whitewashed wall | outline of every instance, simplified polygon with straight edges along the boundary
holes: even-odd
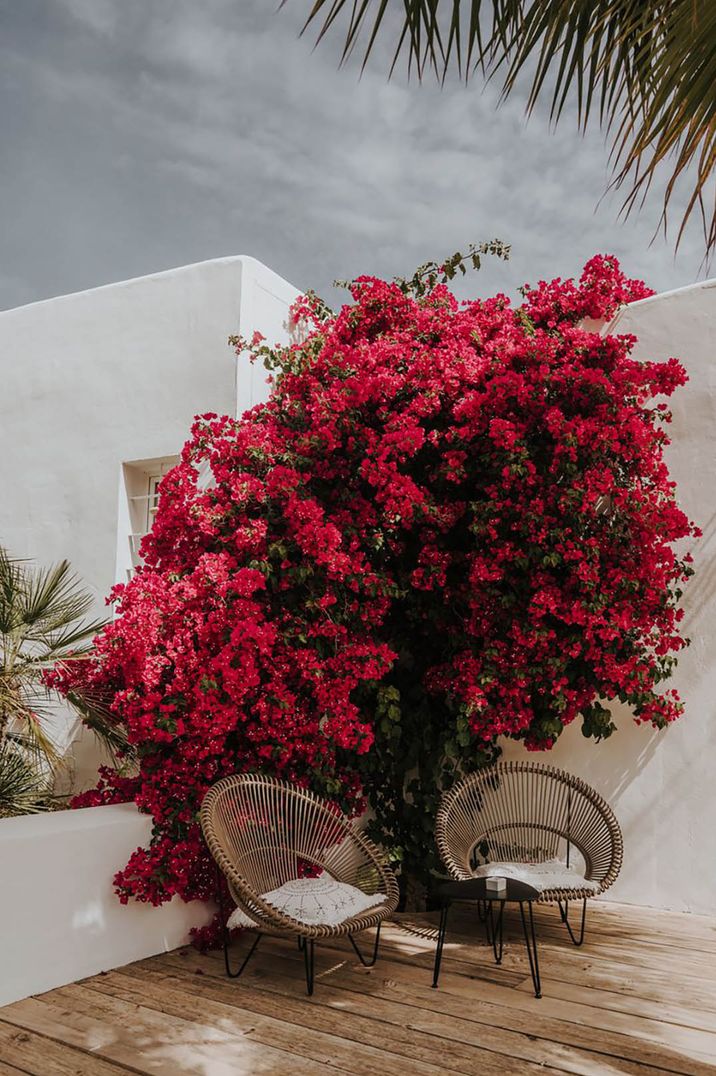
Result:
[[[681,358],[691,381],[673,397],[674,422],[668,459],[682,508],[704,529],[703,538],[693,544],[696,574],[688,586],[684,629],[693,644],[682,656],[674,681],[686,704],[685,716],[664,732],[636,726],[626,711],[616,711],[619,731],[602,744],[584,740],[577,722],[566,730],[551,753],[529,754],[513,743],[504,743],[507,758],[531,757],[570,770],[594,785],[612,803],[624,831],[625,853],[622,874],[608,895],[612,900],[710,914],[716,912],[716,280],[640,301],[622,310],[606,331],[637,335],[636,356],[645,359]]]
[[[0,461],[0,542],[17,556],[31,558],[44,565],[67,557],[97,597],[97,613],[105,615],[104,598],[117,578],[118,514],[122,462],[176,455],[187,438],[194,415],[205,412],[238,414],[266,396],[265,371],[243,359],[237,360],[226,339],[235,332],[248,337],[257,329],[272,340],[285,339],[288,307],[298,293],[292,286],[253,258],[240,256],[207,262],[41,302],[0,313]],[[81,786],[92,785],[97,756],[92,738],[86,733],[75,747],[77,779]]]
[[[118,805],[0,820],[0,1005],[182,945],[189,940],[189,928],[207,923],[214,909],[199,903],[185,904],[177,899],[158,908],[134,902],[122,906],[113,891],[112,879],[138,845],[148,845],[152,819],[137,812],[133,805]]]
[[[240,411],[261,399],[266,390],[261,371],[245,362],[237,364],[225,341],[229,333],[261,331],[270,339],[281,339],[287,308],[296,290],[252,258],[222,259],[0,313],[0,366],[4,390],[0,397],[0,540],[17,554],[48,562],[68,556],[101,600],[114,581],[120,462],[175,454],[185,439],[194,413]],[[686,715],[662,734],[635,726],[627,713],[618,714],[619,732],[603,745],[584,740],[576,723],[543,760],[578,773],[602,791],[616,809],[625,834],[625,864],[610,897],[629,902],[709,913],[716,907],[716,426],[716,281],[634,303],[619,314],[611,330],[634,333],[639,339],[636,355],[649,358],[681,357],[692,380],[675,396],[670,463],[684,509],[703,526],[704,536],[694,547],[697,573],[688,590],[686,630],[694,642],[681,661],[675,681],[686,701]],[[80,760],[82,783],[89,784],[95,760],[91,747]],[[521,747],[507,743],[507,757],[522,757]],[[127,857],[114,853],[108,871]]]

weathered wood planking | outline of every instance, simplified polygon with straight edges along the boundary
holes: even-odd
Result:
[[[503,967],[496,967],[471,908],[455,909],[446,944],[440,990],[430,989],[436,930],[435,916],[404,916],[387,927],[378,965],[366,970],[341,939],[317,946],[315,995],[309,1000],[304,994],[302,957],[291,940],[265,938],[240,981],[225,979],[221,957],[183,950],[154,957],[0,1009],[0,1076],[118,1076],[129,1073],[154,1076],[353,1073],[363,1076],[435,1076],[441,1072],[491,1076],[571,1073],[583,1076],[672,1074],[698,1076],[716,1073],[716,919],[594,903],[585,947],[575,950],[552,909],[537,910],[544,997],[535,1000],[519,929],[511,916]]]

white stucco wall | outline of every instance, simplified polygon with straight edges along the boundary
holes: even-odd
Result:
[[[612,804],[624,831],[625,853],[621,876],[607,895],[612,900],[711,914],[716,908],[716,280],[641,301],[621,310],[607,331],[637,335],[636,356],[645,359],[681,358],[690,377],[689,383],[672,397],[674,417],[668,459],[682,508],[703,528],[703,537],[693,544],[696,573],[686,590],[684,631],[693,641],[682,656],[673,682],[685,700],[685,716],[664,732],[636,726],[627,712],[614,708],[619,731],[601,745],[583,739],[578,721],[568,728],[551,752],[528,756],[567,769],[593,784]],[[526,751],[512,743],[504,744],[506,758],[528,757]]]
[[[240,257],[209,262],[0,313],[0,366],[4,390],[0,398],[0,541],[16,554],[47,563],[67,556],[101,601],[115,579],[119,478],[121,462],[176,454],[185,440],[193,415],[205,411],[240,412],[265,395],[263,371],[235,359],[226,342],[229,333],[261,331],[269,340],[282,339],[287,310],[296,290],[253,259]],[[622,901],[710,913],[716,900],[716,645],[716,281],[640,301],[621,311],[610,331],[634,333],[639,339],[636,354],[644,358],[681,357],[691,382],[676,394],[669,461],[683,507],[702,527],[705,535],[694,547],[696,573],[685,600],[691,647],[682,657],[675,681],[686,703],[686,716],[663,733],[635,726],[627,713],[617,713],[619,731],[603,745],[584,740],[576,722],[543,761],[574,771],[596,786],[613,804],[625,833],[625,859],[622,875],[608,896]],[[80,783],[89,785],[96,758],[89,740],[78,763]],[[523,749],[508,742],[506,757],[523,757]],[[111,871],[124,859],[117,849],[111,854]]]
[[[200,903],[185,904],[177,898],[158,908],[134,902],[122,906],[113,891],[112,878],[138,846],[149,844],[152,819],[137,812],[133,805],[117,805],[0,820],[0,1006],[25,997],[182,945],[189,940],[189,928],[208,923],[214,908]]]
[[[235,356],[226,339],[236,332],[248,337],[257,329],[273,341],[285,339],[288,307],[298,293],[292,286],[253,258],[238,256],[206,262],[29,305],[0,313],[0,460],[0,542],[15,555],[46,564],[67,558],[97,597],[97,613],[105,616],[104,598],[118,577],[118,514],[121,509],[122,462],[177,455],[187,438],[194,415],[207,412],[239,413],[266,396],[265,370]],[[92,739],[85,735],[76,749],[79,784],[89,785],[97,763]]]

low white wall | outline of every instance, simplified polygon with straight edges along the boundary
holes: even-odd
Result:
[[[137,846],[149,844],[151,819],[128,804],[90,808],[0,820],[0,1005],[185,944],[190,927],[207,923],[212,911],[201,903],[184,904],[177,899],[158,908],[134,902],[122,906],[113,890],[112,879]]]
[[[624,832],[625,853],[622,873],[606,896],[617,901],[713,915],[716,905],[716,280],[634,303],[619,312],[607,332],[633,334],[639,339],[634,354],[641,359],[663,360],[673,355],[683,360],[690,381],[671,398],[674,416],[668,460],[681,507],[702,527],[704,537],[692,543],[695,572],[686,589],[684,632],[693,642],[681,656],[673,682],[685,702],[685,716],[660,733],[648,727],[637,727],[625,708],[612,707],[619,730],[601,745],[582,738],[578,720],[567,729],[551,752],[531,754],[512,742],[503,743],[506,758],[531,758],[569,770],[595,786],[613,806]]]

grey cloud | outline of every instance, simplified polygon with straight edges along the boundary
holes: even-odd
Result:
[[[543,114],[526,123],[517,100],[497,110],[495,88],[386,82],[384,55],[359,79],[356,66],[337,71],[337,47],[312,51],[312,41],[297,36],[305,3],[293,2],[280,13],[264,0],[27,0],[20,4],[0,0],[3,158],[0,215],[4,260],[0,274],[0,308],[231,252],[253,254],[300,287],[313,287],[331,297],[331,279],[367,272],[389,275],[406,272],[428,257],[445,255],[470,240],[499,236],[514,246],[509,265],[492,265],[458,288],[463,295],[515,289],[522,281],[574,273],[594,251],[614,251],[629,270],[661,290],[691,282],[698,274],[701,255],[699,231],[690,230],[677,261],[662,238],[648,246],[659,214],[656,196],[640,219],[618,223],[618,195],[600,199],[608,177],[606,148],[598,131],[583,138],[567,123],[551,135]]]

